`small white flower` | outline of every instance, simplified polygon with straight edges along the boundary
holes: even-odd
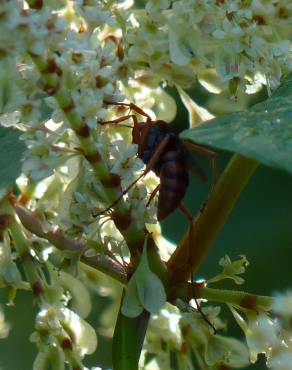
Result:
[[[292,316],[292,291],[288,291],[285,293],[278,293],[274,294],[274,301],[271,308],[274,313],[278,315],[283,316],[287,318],[291,318]]]
[[[269,360],[268,365],[272,370],[291,370],[292,364],[292,352],[287,350],[285,350],[278,353]]]
[[[279,322],[268,317],[267,315],[261,314],[258,318],[249,321],[247,329],[245,333],[247,341],[250,351],[251,361],[254,362],[256,361],[258,354],[263,353],[269,358],[274,348],[281,345],[281,339],[279,335],[280,331],[280,327]]]
[[[241,256],[241,258],[237,260],[233,261],[230,260],[229,256],[226,255],[226,256],[220,259],[219,264],[223,267],[223,271],[219,274],[208,280],[208,283],[215,282],[225,279],[232,279],[237,284],[242,284],[245,280],[237,275],[242,274],[245,272],[245,268],[247,267],[249,263],[246,258],[245,256]]]
[[[179,311],[173,306],[168,305],[167,307],[161,310],[159,315],[154,315],[150,324],[151,326],[151,332],[162,339],[166,342],[170,344],[174,349],[180,349],[182,341],[182,335],[179,323],[180,323],[181,315]]]
[[[156,216],[157,210],[156,202],[152,201],[149,205],[148,202],[147,190],[145,186],[141,184],[139,187],[135,187],[129,191],[128,196],[131,203],[131,207],[132,215],[138,228],[144,227],[145,223],[153,224],[157,222]]]
[[[140,170],[143,166],[143,162],[137,158],[137,144],[129,144],[122,140],[117,140],[111,144],[113,144],[111,152],[112,157],[113,155],[113,165],[111,169],[111,172],[119,175],[121,178],[124,184],[128,184],[132,181],[134,177],[136,172]]]
[[[28,177],[29,177],[36,180],[41,180],[50,176],[53,174],[53,169],[48,166],[44,161],[37,157],[30,157],[23,162],[23,166],[22,169],[24,173],[28,175]]]

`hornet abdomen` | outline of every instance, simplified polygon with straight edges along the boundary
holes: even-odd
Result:
[[[157,216],[158,220],[163,220],[179,206],[184,196],[189,183],[189,178],[188,171],[179,138],[171,132],[169,125],[163,121],[153,121],[148,133],[144,146],[143,151],[140,157],[146,165],[147,165],[164,138],[168,135],[169,137],[169,141],[167,145],[156,161],[152,169],[160,179]],[[140,129],[140,133],[142,137],[145,128],[144,124],[141,124]]]
[[[180,204],[185,195],[189,182],[189,177],[187,168],[181,153],[178,151],[168,151],[163,155],[161,159],[160,175],[160,182],[158,202],[158,210],[157,217],[159,221],[165,218],[177,208]]]

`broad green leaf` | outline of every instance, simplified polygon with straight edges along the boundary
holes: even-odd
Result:
[[[6,128],[0,126],[0,198],[2,198],[7,192],[10,186],[12,186],[15,179],[20,173],[21,165],[21,160],[24,152],[26,148],[23,142],[19,140],[20,133],[14,130]]]
[[[122,307],[122,313],[128,317],[136,317],[142,312],[143,308],[153,314],[157,314],[166,301],[166,295],[163,284],[157,276],[150,270],[148,262],[147,251],[147,240],[146,238],[140,262],[128,285]]]
[[[120,308],[115,328],[113,340],[112,354],[113,366],[113,370],[137,370],[140,355],[150,315],[146,310],[143,310],[141,314],[134,318],[130,318],[123,315]],[[123,300],[125,295],[123,295],[122,300]]]
[[[290,74],[283,84],[273,94],[270,98],[244,111],[227,114],[190,129],[182,132],[180,137],[197,143],[234,152],[255,160],[272,167],[280,168],[292,173],[292,74]]]

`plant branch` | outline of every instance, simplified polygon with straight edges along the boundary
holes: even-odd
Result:
[[[65,238],[64,233],[59,227],[48,231],[44,231],[40,222],[32,212],[19,205],[15,205],[15,210],[21,222],[25,228],[34,234],[49,241],[52,244],[59,249],[73,252],[80,257],[83,262],[110,276],[125,285],[127,281],[126,271],[117,263],[107,256],[98,254],[91,256],[86,256],[86,252],[89,248],[86,244]]]
[[[224,171],[201,212],[197,215],[185,236],[167,263],[171,278],[172,283],[177,283],[188,280],[190,273],[194,274],[197,270],[200,264],[210,249],[226,221],[240,194],[245,187],[254,171],[258,167],[258,162],[239,155],[233,155],[229,163]]]

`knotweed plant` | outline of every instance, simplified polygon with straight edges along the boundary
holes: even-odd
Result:
[[[292,2],[282,0],[226,0],[154,0],[146,2],[81,0],[72,1],[15,0],[0,2],[0,118],[2,137],[0,147],[8,179],[1,184],[0,223],[0,283],[7,296],[6,304],[12,305],[18,290],[31,291],[37,314],[30,339],[39,350],[32,366],[34,370],[88,369],[86,355],[94,353],[97,346],[97,333],[87,319],[96,296],[108,295],[113,302],[102,319],[105,334],[113,336],[112,369],[222,369],[244,368],[257,360],[258,354],[264,354],[268,366],[275,370],[291,369],[292,360],[291,293],[278,294],[274,297],[258,296],[235,290],[231,291],[216,289],[216,284],[223,279],[232,279],[235,284],[241,284],[248,260],[243,256],[232,262],[227,255],[220,260],[222,272],[205,282],[193,282],[195,272],[218,234],[239,195],[260,161],[269,164],[251,143],[243,149],[237,145],[227,147],[234,137],[249,137],[266,133],[261,114],[282,124],[281,134],[273,133],[288,157],[291,150],[291,124],[291,69]],[[126,120],[117,125],[106,122],[134,113],[142,122],[144,117],[114,103],[134,103],[154,120],[161,119],[171,123],[176,113],[176,102],[164,89],[169,86],[176,89],[189,113],[191,131],[185,134],[190,141],[197,128],[199,135],[207,126],[208,133],[202,143],[231,150],[235,154],[178,246],[174,248],[162,237],[157,219],[157,196],[149,203],[149,197],[159,183],[159,178],[150,172],[142,178],[145,165],[137,156],[137,145],[132,144],[132,120]],[[204,123],[214,117],[189,97],[185,90],[198,81],[212,96],[224,91],[229,100],[228,112],[237,99],[246,100],[249,94],[265,89],[269,97],[263,104],[231,116],[238,126],[229,128],[230,114]],[[217,302],[226,305],[246,337],[244,341],[224,335],[227,324]],[[7,337],[11,323],[6,323],[2,312],[0,318],[0,337]],[[221,133],[222,142],[216,146],[220,119],[228,123]],[[276,166],[292,171],[292,163],[275,159]],[[97,357],[95,370],[100,365]]]

